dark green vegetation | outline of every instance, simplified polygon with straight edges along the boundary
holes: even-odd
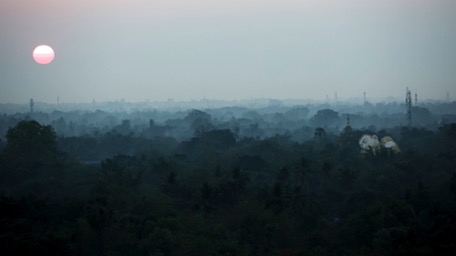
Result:
[[[207,113],[195,111],[182,118],[159,125],[150,120],[149,127],[135,134],[128,119],[110,130],[95,131],[89,135],[65,137],[55,133],[53,127],[33,121],[20,121],[6,132],[6,141],[0,141],[0,247],[4,255],[456,255],[456,123],[441,124],[435,129],[397,127],[375,132],[380,136],[392,135],[403,151],[399,156],[386,151],[360,157],[358,139],[365,131],[347,129],[337,132],[324,122],[339,122],[317,116],[308,122],[323,123],[324,128],[302,128],[310,139],[300,141],[285,133],[261,137],[264,128],[249,123],[242,130],[215,124]],[[179,140],[166,133],[174,123],[187,122],[188,126],[173,125],[192,135],[186,139]],[[239,125],[243,120],[232,120]]]

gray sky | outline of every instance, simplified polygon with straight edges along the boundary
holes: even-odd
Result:
[[[370,98],[403,97],[407,86],[421,98],[443,99],[448,91],[454,99],[456,91],[456,1],[446,0],[255,0],[96,0],[0,0],[0,102],[22,103],[33,97],[36,101],[55,102],[58,95],[61,102],[85,102],[123,99],[127,101],[160,100],[171,98],[178,100],[209,98],[221,99],[270,98],[300,98],[323,99],[337,91],[339,98],[361,97],[364,90]],[[32,58],[32,49],[41,44],[47,44],[54,48],[56,56],[50,65],[37,65]]]

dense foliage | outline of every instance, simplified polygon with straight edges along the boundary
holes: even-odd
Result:
[[[357,139],[369,129],[343,129],[339,132],[333,127],[338,121],[338,112],[323,109],[309,119],[306,131],[306,139],[298,139],[288,132],[267,136],[274,127],[257,126],[265,120],[251,113],[249,119],[232,118],[231,122],[215,122],[207,112],[195,111],[158,125],[151,120],[143,129],[133,129],[129,119],[110,129],[98,130],[78,136],[62,136],[53,127],[31,120],[23,120],[8,129],[0,156],[0,246],[6,254],[45,255],[456,255],[456,123],[440,123],[437,129],[395,127],[374,131],[378,136],[391,135],[400,146],[402,151],[399,155],[383,149],[376,154],[361,154]],[[183,136],[171,136],[176,128]],[[281,115],[269,117],[281,121]]]

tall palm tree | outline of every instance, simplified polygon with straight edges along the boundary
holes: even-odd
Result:
[[[321,140],[322,136],[326,134],[325,130],[323,128],[319,127],[317,128],[316,129],[314,133],[315,136],[319,137],[319,143],[321,149]]]

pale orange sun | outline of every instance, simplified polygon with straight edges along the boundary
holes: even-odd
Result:
[[[52,62],[55,56],[54,51],[50,46],[46,45],[40,45],[35,48],[33,52],[33,57],[36,63],[37,62],[39,64],[48,64]]]

